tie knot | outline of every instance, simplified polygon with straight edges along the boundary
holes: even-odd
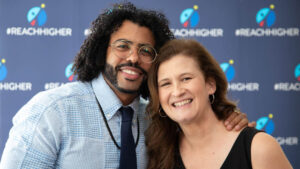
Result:
[[[130,121],[131,123],[133,116],[133,109],[130,107],[121,107],[120,109],[122,116],[122,122],[126,122]]]

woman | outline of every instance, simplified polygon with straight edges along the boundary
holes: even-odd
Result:
[[[276,168],[285,169],[292,168],[279,145],[274,138],[263,132],[247,127],[240,131],[229,131],[225,129],[223,122],[236,108],[236,104],[226,99],[227,89],[227,82],[224,74],[216,60],[208,53],[204,47],[194,40],[172,40],[161,48],[159,56],[150,71],[149,76],[148,84],[151,95],[150,103],[146,109],[152,120],[146,134],[146,142],[149,158],[148,169],[162,169],[207,168],[211,169],[216,168],[229,169],[242,168]]]

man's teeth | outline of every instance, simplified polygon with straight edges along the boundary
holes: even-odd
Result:
[[[193,100],[189,99],[187,100],[185,100],[180,102],[174,103],[174,105],[175,107],[182,106],[191,102]]]
[[[131,70],[125,69],[126,70],[121,70],[124,72],[128,74],[135,75],[139,74],[138,73]]]

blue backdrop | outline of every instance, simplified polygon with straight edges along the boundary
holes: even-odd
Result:
[[[242,111],[246,112],[250,121],[257,121],[257,128],[262,129],[277,139],[294,168],[300,168],[299,156],[300,148],[298,144],[300,135],[300,125],[298,125],[300,117],[300,40],[299,36],[300,18],[300,1],[294,0],[254,0],[250,1],[244,0],[212,0],[208,1],[200,0],[158,0],[146,1],[132,0],[139,7],[162,11],[170,21],[170,27],[177,38],[193,38],[204,44],[217,60],[226,74],[229,84],[229,97],[237,101]],[[34,95],[39,91],[48,90],[75,80],[70,69],[74,57],[78,51],[83,41],[88,34],[90,24],[103,9],[110,7],[116,1],[106,0],[92,0],[78,1],[66,0],[62,1],[58,0],[0,0],[0,7],[0,152],[1,156],[12,122],[12,118],[21,107]]]

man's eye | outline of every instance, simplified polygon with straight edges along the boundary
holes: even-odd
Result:
[[[120,49],[129,49],[129,45],[123,44],[122,45],[118,45],[117,48]]]
[[[140,52],[143,56],[153,56],[154,54],[153,55],[153,50],[150,48],[145,48],[145,47],[141,49]]]

